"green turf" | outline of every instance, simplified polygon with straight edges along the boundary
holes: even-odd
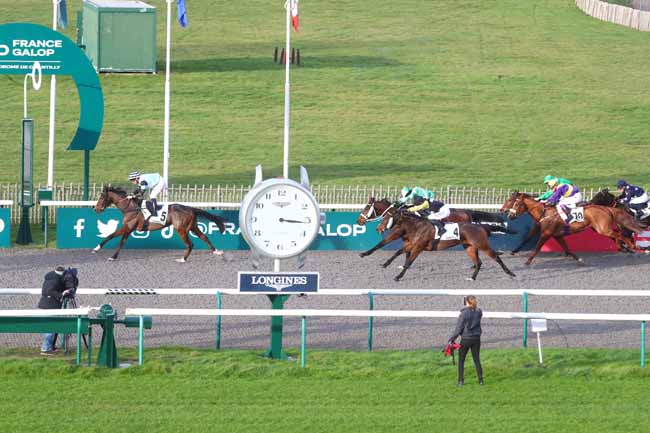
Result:
[[[0,431],[173,432],[396,432],[472,431],[481,432],[581,432],[646,431],[650,416],[645,409],[650,370],[638,368],[638,350],[545,350],[546,368],[537,367],[537,353],[533,350],[487,350],[483,352],[486,386],[478,387],[472,365],[468,366],[465,388],[455,387],[455,367],[437,351],[363,353],[343,351],[308,351],[306,369],[300,369],[299,362],[265,360],[253,351],[227,351],[219,353],[210,350],[172,349],[146,350],[145,367],[111,370],[72,367],[71,360],[37,359],[38,355],[4,349],[1,353],[0,370],[3,380],[0,396],[3,412],[0,422]],[[134,351],[121,351],[124,360],[134,361]]]
[[[517,0],[393,1],[340,2],[325,0],[300,3],[301,32],[293,36],[305,66],[292,71],[292,176],[296,176],[299,163],[308,167],[313,182],[324,184],[393,184],[412,183],[510,187],[540,187],[542,179],[548,173],[570,178],[580,185],[611,186],[619,177],[646,184],[650,98],[646,90],[650,68],[650,35],[587,17],[569,0],[521,1]],[[187,4],[190,26],[184,30],[174,21],[170,179],[172,183],[251,183],[254,164],[264,163],[267,176],[281,174],[284,70],[272,62],[273,48],[284,44],[284,1],[222,2],[193,0]],[[91,182],[122,182],[129,170],[162,170],[164,73],[153,75],[101,75],[106,104],[105,129],[92,159]],[[22,76],[0,76],[3,105],[0,115],[1,182],[15,182],[19,176],[19,128],[22,109]],[[72,138],[78,116],[77,93],[69,79],[61,79],[58,88],[56,181],[81,182],[82,153],[62,151]],[[38,129],[35,167],[40,181],[46,179],[48,86],[38,93],[30,92],[30,109]],[[3,1],[0,5],[2,21],[29,21],[50,25],[51,5],[39,0]],[[164,58],[164,2],[154,2],[158,9],[158,59],[161,72]],[[68,1],[71,23],[81,1]],[[65,31],[73,37],[74,27]]]

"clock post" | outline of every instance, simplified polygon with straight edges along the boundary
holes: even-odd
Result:
[[[308,175],[305,167],[300,167],[301,183],[285,178],[279,178],[262,180],[262,167],[257,165],[255,183],[242,201],[239,220],[242,235],[251,248],[253,256],[253,267],[257,269],[262,256],[273,259],[273,272],[239,272],[239,292],[255,292],[268,295],[273,310],[282,310],[290,294],[313,292],[318,290],[318,274],[305,272],[281,272],[281,260],[298,257],[298,268],[304,264],[304,253],[318,236],[319,228],[324,222],[324,214],[320,214],[320,208],[310,189]],[[265,356],[274,359],[286,359],[287,355],[282,351],[283,327],[283,316],[272,316],[271,322],[270,346]]]

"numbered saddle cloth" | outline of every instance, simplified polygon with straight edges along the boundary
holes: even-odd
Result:
[[[158,206],[158,216],[152,216],[149,220],[149,224],[154,224],[154,223],[166,225],[168,213],[168,204],[164,204]],[[144,205],[142,211],[145,219],[147,219],[151,213]]]
[[[445,232],[441,238],[438,234],[438,230],[436,227],[436,238],[439,238],[441,240],[460,240],[459,227],[458,223],[449,223],[445,225]]]
[[[572,214],[573,218],[570,223],[576,223],[583,222],[584,220],[584,207],[578,207],[571,209],[571,216]]]

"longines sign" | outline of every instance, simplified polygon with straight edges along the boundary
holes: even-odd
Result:
[[[265,273],[255,272],[238,272],[238,290],[241,292],[250,292],[264,294],[303,293],[314,293],[318,292],[319,284],[319,274],[316,272],[303,272],[299,273],[283,272],[269,272]]]

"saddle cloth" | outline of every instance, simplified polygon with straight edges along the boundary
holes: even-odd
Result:
[[[158,224],[166,224],[168,213],[168,209],[169,205],[165,203],[165,204],[158,206],[158,216],[152,216],[149,220],[149,224],[157,223]],[[145,219],[146,220],[149,216],[151,214],[144,204],[146,202],[143,202],[142,212]]]
[[[442,240],[460,240],[459,228],[458,223],[445,223],[445,233],[440,238],[437,227],[435,227],[436,233],[435,238]]]
[[[584,207],[578,207],[571,209],[571,213],[573,216],[571,223],[579,223],[584,221]]]

